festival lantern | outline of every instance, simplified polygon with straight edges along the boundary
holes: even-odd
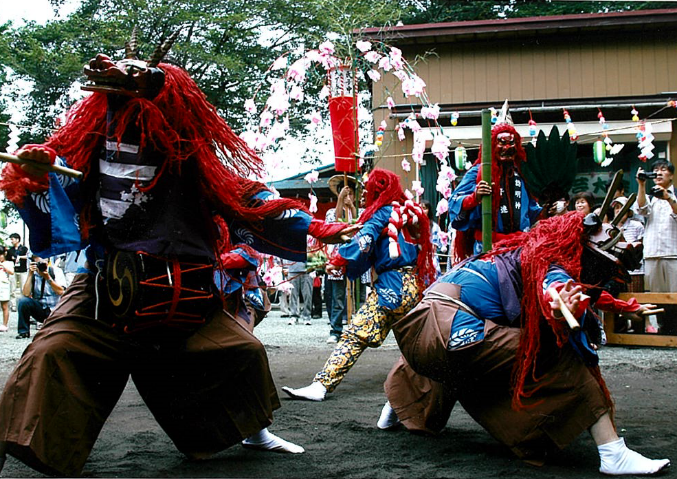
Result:
[[[354,72],[349,65],[341,65],[330,70],[328,75],[329,91],[329,111],[333,137],[335,160],[335,171],[353,173],[357,170],[357,146],[358,142],[357,121],[356,89]]]
[[[466,148],[459,144],[459,146],[455,148],[454,153],[455,166],[457,170],[462,171],[466,170],[467,157],[467,153]]]
[[[593,155],[594,161],[598,164],[602,164],[606,159],[606,145],[602,140],[598,140],[593,143]]]

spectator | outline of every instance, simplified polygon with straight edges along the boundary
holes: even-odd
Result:
[[[15,339],[25,339],[30,337],[30,319],[34,318],[37,323],[37,329],[41,328],[42,324],[49,315],[63,293],[66,281],[61,270],[52,266],[48,260],[44,260],[34,254],[28,269],[27,278],[23,286],[23,297],[18,304],[18,334]]]
[[[674,165],[664,160],[658,160],[653,165],[652,171],[657,175],[654,181],[654,186],[651,190],[651,197],[647,199],[645,171],[639,167],[636,178],[638,184],[637,203],[637,213],[646,218],[644,241],[645,281],[646,289],[651,292],[677,292],[677,202],[673,183]]]
[[[18,301],[21,296],[21,290],[26,279],[28,268],[28,248],[21,244],[21,236],[16,233],[11,233],[10,238],[12,246],[9,250],[6,259],[10,261],[14,262],[14,274],[11,278],[12,282],[10,286],[11,292],[11,306],[13,311],[16,311]]]
[[[579,192],[574,195],[572,199],[574,203],[574,209],[577,211],[586,215],[593,212],[594,208],[594,198],[592,194],[588,192]]]
[[[4,247],[0,247],[0,304],[2,308],[3,318],[3,322],[0,326],[0,332],[8,332],[9,312],[9,305],[11,294],[10,290],[11,280],[14,274],[14,264],[6,259],[6,251]]]
[[[285,263],[292,287],[290,299],[290,318],[289,325],[298,324],[300,321],[307,325],[311,325],[312,283],[312,279],[306,272],[306,262],[293,262],[287,261]],[[301,308],[301,299],[303,299],[303,305]]]
[[[337,343],[343,331],[343,325],[347,320],[346,295],[346,280],[343,274],[327,274],[325,278],[325,299],[331,327],[327,343]],[[357,218],[357,211],[355,207],[355,190],[357,182],[353,176],[346,176],[348,184],[339,191],[339,187],[344,181],[344,175],[335,175],[328,180],[329,189],[337,196],[337,206],[328,210],[325,219],[327,223],[339,221],[350,223]],[[327,245],[328,258],[330,259],[337,249],[339,245]]]

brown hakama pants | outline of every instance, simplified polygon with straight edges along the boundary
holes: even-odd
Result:
[[[264,347],[251,333],[221,311],[214,313],[208,322],[187,338],[175,343],[153,346],[120,333],[105,322],[94,318],[95,299],[93,278],[88,275],[78,275],[24,354],[8,381],[0,400],[0,441],[7,442],[7,452],[40,472],[69,476],[80,474],[101,429],[121,395],[130,376],[152,414],[180,451],[186,454],[218,452],[272,424],[272,411],[280,406]],[[106,315],[105,308],[100,308],[100,315]]]
[[[537,369],[539,381],[526,383],[524,391],[532,396],[523,400],[525,409],[512,409],[512,376],[521,330],[485,321],[485,340],[448,352],[446,347],[457,306],[448,301],[424,299],[416,308],[394,324],[393,330],[403,355],[390,372],[385,384],[386,396],[401,421],[409,430],[435,434],[445,427],[455,402],[459,401],[469,415],[499,441],[507,446],[520,458],[539,458],[554,446],[563,448],[610,410],[600,385],[582,361],[568,345],[558,349],[553,337],[542,337]],[[439,283],[434,288],[449,296],[459,298],[459,285]]]

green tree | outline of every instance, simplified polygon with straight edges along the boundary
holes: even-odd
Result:
[[[539,0],[478,1],[470,0],[402,0],[402,5],[406,11],[402,18],[403,23],[408,24],[449,22],[509,18],[519,18],[537,16],[575,14],[650,9],[675,8],[675,2],[636,1],[632,2],[616,1],[573,1]]]
[[[30,23],[20,27],[5,26],[6,34],[0,44],[0,64],[10,68],[15,77],[31,81],[34,87],[27,99],[27,123],[43,127],[42,137],[54,124],[54,116],[63,111],[72,101],[68,94],[74,82],[82,79],[82,66],[97,53],[102,52],[119,59],[124,43],[134,26],[138,26],[141,56],[147,59],[158,43],[181,26],[181,33],[171,52],[172,61],[186,68],[221,114],[238,131],[243,119],[243,104],[263,82],[266,70],[281,53],[304,47],[316,47],[329,33],[340,38],[348,36],[354,28],[387,24],[397,20],[400,11],[397,2],[383,2],[377,6],[367,0],[349,0],[342,2],[322,0],[159,0],[83,0],[77,10],[67,17],[49,22],[45,25]],[[51,0],[55,10],[63,5],[64,0]],[[21,138],[40,142],[41,138]]]

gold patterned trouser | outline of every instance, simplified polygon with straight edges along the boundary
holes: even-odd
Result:
[[[350,324],[345,328],[337,345],[321,371],[316,374],[313,382],[319,382],[324,385],[328,392],[332,392],[343,379],[345,375],[355,363],[364,350],[368,347],[377,348],[383,343],[390,331],[394,320],[409,312],[417,304],[418,290],[415,274],[408,272],[403,274],[403,296],[401,305],[396,310],[390,310],[379,305],[376,291],[372,290],[366,301],[352,318]]]

